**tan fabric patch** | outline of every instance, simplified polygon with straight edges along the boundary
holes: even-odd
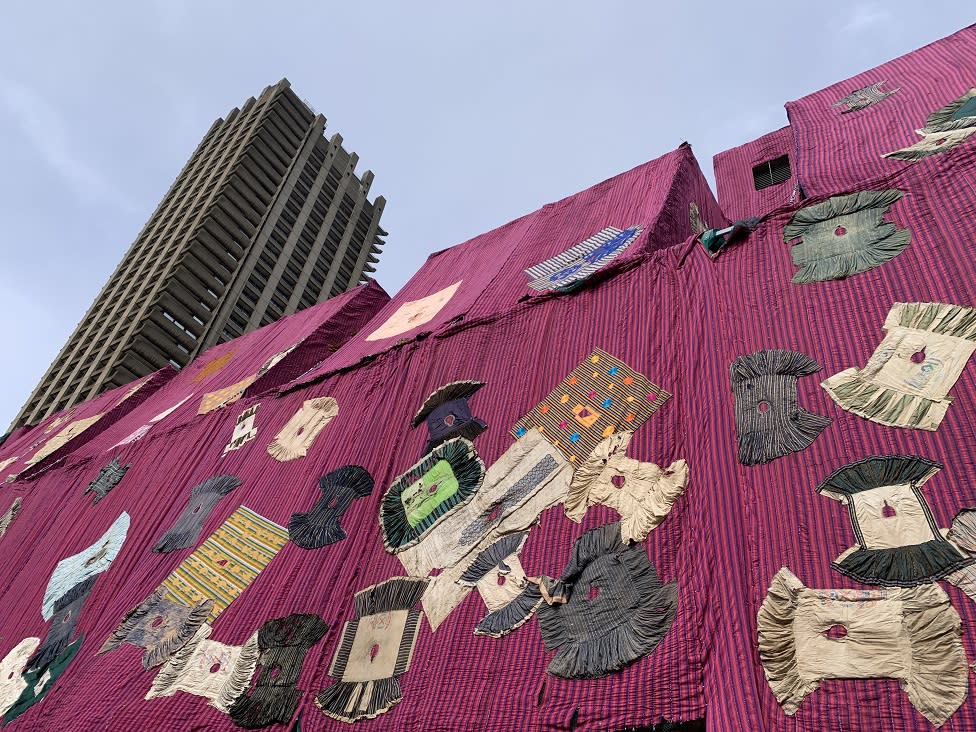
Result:
[[[421,299],[404,303],[382,325],[367,336],[365,341],[374,341],[392,337],[409,331],[432,320],[454,295],[462,283],[460,280],[452,285]]]
[[[318,397],[304,402],[299,410],[293,415],[267,447],[268,454],[282,462],[305,456],[318,435],[339,413],[339,405],[333,397]]]
[[[254,374],[238,382],[222,389],[212,392],[206,393],[203,397],[198,412],[199,415],[205,414],[218,408],[226,406],[238,400],[242,397],[245,390],[256,380],[258,375]]]
[[[230,361],[234,357],[235,351],[231,350],[218,357],[215,358],[204,364],[198,372],[193,378],[193,383],[198,383],[223,369]]]
[[[23,679],[22,674],[25,665],[40,643],[40,639],[35,637],[29,637],[24,639],[10,650],[0,663],[0,717],[17,701],[22,691],[27,687],[27,682]]]
[[[28,466],[36,464],[54,452],[75,437],[83,432],[100,419],[104,415],[98,414],[91,417],[83,419],[73,422],[59,432],[45,443],[26,463]]]
[[[890,548],[923,543],[938,538],[931,529],[924,508],[910,485],[882,486],[850,496],[866,549]]]
[[[348,662],[341,677],[342,681],[355,682],[376,680],[393,676],[408,616],[409,610],[397,610],[366,616],[359,619]]]

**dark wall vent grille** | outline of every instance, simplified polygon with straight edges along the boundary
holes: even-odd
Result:
[[[791,176],[791,170],[788,156],[785,155],[754,167],[753,170],[754,186],[757,191],[765,188],[783,183],[789,180]]]

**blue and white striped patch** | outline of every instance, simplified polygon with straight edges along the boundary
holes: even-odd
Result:
[[[623,252],[643,232],[644,226],[632,226],[624,230],[608,227],[560,254],[523,271],[530,277],[529,287],[539,291],[544,291],[561,288],[586,278],[603,267]]]

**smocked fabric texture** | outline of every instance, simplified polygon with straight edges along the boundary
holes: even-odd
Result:
[[[314,703],[329,717],[348,722],[374,718],[388,711],[403,699],[399,679],[409,669],[415,646],[421,614],[414,608],[426,589],[427,579],[396,577],[362,590],[355,595],[356,618],[344,624],[341,640],[328,673],[338,681],[317,695]]]
[[[820,365],[804,354],[788,350],[772,349],[741,356],[731,363],[730,372],[735,404],[735,414],[739,461],[746,466],[765,463],[788,454],[806,449],[832,421],[828,418],[799,408],[797,396],[797,378],[820,371]]]
[[[881,81],[853,91],[845,97],[836,102],[833,106],[840,109],[841,115],[864,110],[879,103],[901,90],[896,88],[889,90],[882,89],[888,81]]]
[[[232,703],[246,691],[253,675],[258,661],[259,651],[256,632],[241,646],[228,645],[210,639],[211,626],[204,624],[197,631],[192,639],[182,648],[171,656],[159,670],[145,699],[171,696],[181,691],[208,699],[208,703],[226,713]]]
[[[267,448],[268,454],[282,462],[293,460],[306,455],[320,433],[339,413],[339,403],[332,397],[320,397],[304,401],[300,408],[278,433]]]
[[[367,471],[360,466],[349,465],[339,468],[320,478],[319,484],[321,496],[309,512],[292,514],[288,525],[289,539],[295,544],[305,549],[315,549],[346,539],[346,534],[340,524],[341,518],[355,499],[367,496],[372,492],[374,481]]]
[[[54,612],[55,603],[73,589],[85,581],[108,570],[121,549],[126,537],[130,523],[130,518],[127,512],[122,513],[95,543],[78,553],[61,560],[52,573],[43,598],[41,614],[45,620],[50,620]]]
[[[99,474],[86,488],[85,493],[94,493],[92,503],[96,504],[110,492],[123,478],[127,470],[131,467],[131,463],[124,466],[119,463],[118,458],[114,458],[111,462],[100,470]]]
[[[164,663],[185,646],[205,623],[213,607],[213,600],[201,600],[189,606],[168,599],[158,590],[139,606],[129,613],[102,646],[98,653],[113,651],[125,642],[145,649],[142,659],[143,668],[149,669]]]
[[[849,368],[825,380],[822,385],[837,404],[848,411],[880,424],[934,431],[939,427],[952,401],[948,393],[963,372],[976,346],[976,308],[943,303],[894,303],[883,325],[887,334],[863,369]]]
[[[238,417],[230,440],[224,449],[223,454],[242,448],[245,444],[256,438],[257,434],[257,429],[255,425],[255,421],[260,404],[254,404],[245,409]]]
[[[380,520],[386,550],[391,553],[398,553],[422,540],[445,517],[471,500],[482,484],[485,468],[472,443],[464,438],[455,438],[437,447],[394,481],[383,496],[380,506]]]
[[[261,728],[276,724],[287,724],[293,716],[303,692],[296,687],[308,650],[321,640],[329,626],[315,614],[293,614],[286,617],[269,621],[260,628],[257,634],[258,655],[257,666],[261,669],[251,688],[236,699],[228,708],[228,714],[238,726],[249,729]]]
[[[592,456],[578,468],[574,475],[564,502],[566,516],[577,523],[581,522],[589,506],[602,504],[614,509],[620,514],[621,539],[625,542],[643,541],[651,531],[663,521],[686,488],[688,477],[688,466],[684,460],[674,461],[665,470],[651,462],[643,462],[626,456],[626,450],[633,436],[633,432],[618,432],[597,445]]]
[[[662,389],[618,359],[602,350],[596,348],[541,402],[520,420],[512,430],[513,437],[520,438],[533,429],[538,430],[574,464],[586,459],[601,440],[619,430],[636,430],[670,398],[670,393]]]
[[[916,131],[923,139],[913,145],[884,154],[884,157],[910,161],[917,161],[932,155],[944,152],[958,146],[976,131],[976,109],[971,100],[976,98],[976,89],[970,89],[961,96],[932,113],[927,119],[925,127]]]
[[[616,524],[608,524],[584,533],[574,545],[572,559],[556,583],[543,578],[541,591],[546,602],[539,606],[537,614],[546,651],[557,651],[548,668],[550,674],[565,678],[597,678],[618,671],[642,656],[653,651],[669,631],[677,610],[677,586],[675,582],[664,585],[660,580],[642,545],[625,545],[620,538],[620,527]]]
[[[818,487],[818,492],[843,504],[847,508],[857,544],[838,556],[832,566],[839,571],[866,584],[910,587],[940,579],[973,561],[957,546],[944,538],[921,491],[921,486],[942,468],[940,464],[915,456],[879,456],[865,459],[839,468]]]
[[[774,578],[757,616],[759,653],[769,686],[787,714],[794,715],[806,697],[828,679],[898,678],[914,707],[933,725],[942,726],[967,698],[969,670],[961,640],[961,621],[944,591],[935,583],[909,589],[873,590],[819,590],[807,588],[784,566]]]
[[[423,449],[424,455],[451,438],[461,437],[472,441],[485,431],[489,425],[472,415],[468,399],[484,386],[484,382],[472,381],[456,381],[445,385],[433,392],[426,400],[410,424],[413,429],[423,422],[427,426],[429,438]]]
[[[892,205],[902,198],[903,192],[893,189],[878,191],[863,191],[843,196],[836,196],[815,205],[803,208],[796,212],[783,231],[784,242],[802,239],[790,249],[793,262],[801,268],[793,277],[792,281],[798,284],[844,278],[878,267],[902,252],[911,243],[911,231],[884,219]]]
[[[157,542],[153,548],[155,552],[166,553],[190,547],[195,544],[210,513],[221,500],[239,486],[241,482],[235,475],[222,474],[210,478],[192,488],[187,504],[174,524]]]

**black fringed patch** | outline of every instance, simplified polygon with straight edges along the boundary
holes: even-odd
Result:
[[[107,465],[100,470],[99,474],[89,485],[85,490],[85,494],[91,492],[95,493],[92,503],[96,504],[110,492],[122,479],[127,471],[131,467],[131,463],[124,466],[121,465],[116,457]]]
[[[146,600],[126,615],[119,626],[105,642],[98,653],[113,651],[125,642],[145,649],[142,660],[143,667],[149,669],[163,663],[187,644],[206,621],[213,607],[213,600],[205,600],[195,603],[192,607],[164,598],[162,591],[157,590]]]
[[[345,624],[341,640],[328,673],[338,681],[317,695],[314,702],[327,716],[347,722],[373,718],[390,709],[402,699],[398,677],[408,670],[417,636],[421,613],[412,607],[420,602],[429,580],[403,577],[391,579],[360,591],[355,597],[356,619]]]
[[[221,499],[242,483],[237,477],[229,474],[223,474],[211,478],[193,488],[187,505],[170,530],[161,537],[153,548],[153,552],[166,553],[192,546],[196,541],[209,514]]]
[[[76,627],[78,618],[88,595],[93,587],[98,576],[93,576],[76,585],[54,603],[54,615],[50,621],[45,639],[25,665],[24,670],[43,669],[53,662],[68,647]]]
[[[809,446],[831,422],[829,418],[808,412],[799,407],[797,401],[797,378],[820,371],[820,365],[802,353],[779,349],[760,351],[737,358],[729,367],[734,396],[739,460],[744,465],[764,463],[787,454],[802,450]]]
[[[258,632],[259,659],[258,664],[261,670],[253,688],[236,699],[227,711],[236,725],[252,729],[278,724],[287,724],[293,716],[303,692],[296,687],[308,650],[323,637],[329,626],[315,614],[293,614],[288,616],[266,622]]]
[[[543,603],[543,599],[538,586],[530,582],[515,599],[503,608],[489,613],[478,623],[475,629],[475,634],[498,638],[502,637],[515,630],[527,622]]]
[[[574,545],[573,557],[559,580],[563,587],[566,603],[542,604],[537,611],[546,651],[557,650],[548,668],[550,675],[566,678],[597,678],[619,670],[653,650],[668,632],[674,619],[677,607],[677,583],[662,584],[642,545],[626,545],[621,541],[619,523],[599,527],[583,534]]]
[[[964,556],[950,543],[941,539],[935,539],[923,543],[893,548],[863,549],[852,552],[839,561],[832,562],[832,568],[864,584],[903,587],[912,587],[933,582],[956,570],[973,563],[973,558]]]
[[[457,438],[440,445],[394,481],[383,497],[380,508],[380,522],[383,530],[384,544],[388,552],[396,553],[419,542],[442,518],[471,499],[482,483],[486,467],[469,440]]]
[[[868,457],[841,467],[829,475],[817,489],[818,493],[831,495],[831,497],[848,496],[886,486],[905,484],[921,485],[943,468],[943,464],[917,456],[901,455]]]
[[[311,510],[305,513],[296,513],[291,516],[288,526],[289,539],[298,546],[307,549],[319,548],[342,540],[347,537],[340,524],[341,518],[355,499],[369,495],[373,489],[374,481],[370,475],[364,468],[354,465],[349,465],[336,469],[319,479],[321,496]]]

